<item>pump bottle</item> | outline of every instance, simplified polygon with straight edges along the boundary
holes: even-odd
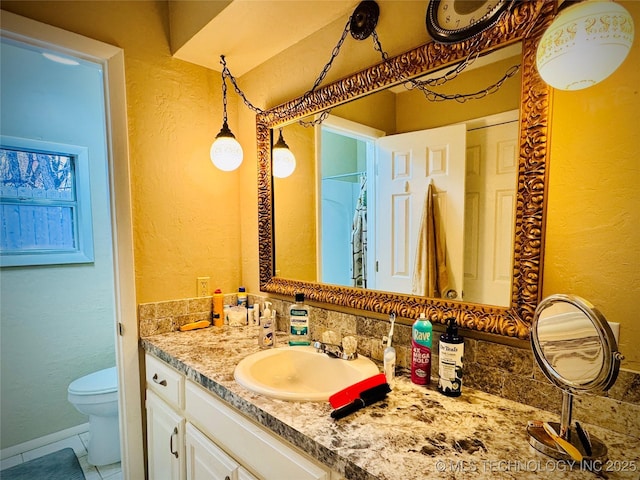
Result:
[[[441,335],[439,345],[439,370],[438,391],[447,396],[456,397],[461,395],[463,365],[464,343],[463,338],[458,335],[458,329],[455,318],[448,318],[446,333]]]
[[[261,318],[260,325],[261,325],[258,345],[262,348],[271,348],[275,346],[276,334],[275,336],[276,327],[275,310],[272,312],[270,308],[272,302],[264,301],[265,306],[263,314]]]

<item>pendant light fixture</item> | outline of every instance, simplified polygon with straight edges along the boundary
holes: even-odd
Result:
[[[272,168],[273,176],[279,178],[286,178],[292,174],[296,167],[296,161],[295,157],[284,140],[282,133],[282,127],[279,130],[279,138],[272,150]]]
[[[223,109],[223,124],[221,129],[213,143],[210,150],[210,156],[211,160],[216,167],[224,171],[232,171],[238,168],[242,162],[243,158],[243,152],[241,146],[229,128],[227,121],[227,99],[226,76],[223,70],[222,75]]]
[[[580,90],[596,84],[608,77],[619,67],[627,56],[633,42],[634,28],[632,17],[624,7],[610,0],[586,0],[578,3],[567,0],[556,18],[544,34],[538,47],[536,59],[538,70],[542,78],[548,85],[561,90]]]
[[[228,77],[236,92],[240,96],[247,107],[258,114],[264,113],[264,111],[250,102],[239,87],[236,79],[230,71],[226,63],[224,55],[220,55],[220,62],[223,66],[222,73],[223,107],[223,126],[211,147],[210,156],[214,165],[223,171],[233,171],[241,164],[243,155],[241,147],[230,130],[227,123],[227,92],[226,81]],[[353,15],[349,19],[337,44],[332,51],[331,58],[325,66],[311,88],[303,97],[304,100],[320,85],[331,67],[348,33],[356,40],[364,40],[374,33],[379,14],[379,8],[375,0],[363,0],[355,10]],[[285,178],[292,174],[296,166],[296,160],[283,138],[280,130],[279,140],[272,148],[272,169],[274,177]],[[314,126],[315,122],[300,122],[305,126]],[[319,122],[326,118],[326,114],[320,116]],[[303,101],[291,108],[299,108]]]
[[[346,23],[341,36],[331,53],[330,59],[324,67],[309,90],[302,95],[300,101],[281,113],[283,118],[302,107],[308,98],[319,86],[325,78],[349,33],[355,40],[362,41],[372,36],[375,50],[380,52],[383,62],[388,62],[389,58],[382,46],[375,29],[379,18],[379,8],[375,0],[363,0],[358,5]],[[224,171],[233,171],[242,163],[242,149],[227,125],[227,92],[226,79],[228,78],[245,105],[257,114],[263,114],[264,110],[252,104],[240,88],[236,79],[227,66],[224,55],[220,55],[220,62],[222,66],[223,114],[223,126],[212,145],[210,152],[211,159],[215,166]],[[472,53],[459,66],[438,78],[426,80],[414,79],[407,79],[404,85],[407,89],[420,89],[429,101],[455,100],[461,102],[472,99],[479,99],[498,90],[503,82],[517,73],[519,65],[510,68],[498,82],[482,90],[468,94],[443,94],[434,92],[431,87],[441,85],[457,76],[464,68],[472,63],[478,55]],[[272,173],[274,177],[283,178],[290,176],[296,168],[296,159],[284,140],[280,129],[278,141],[272,147]],[[298,121],[302,126],[308,127],[320,124],[328,115],[330,111],[326,110],[312,121]],[[388,66],[393,69],[393,65]]]

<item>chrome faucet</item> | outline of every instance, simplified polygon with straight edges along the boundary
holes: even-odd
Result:
[[[337,358],[345,360],[353,360],[357,358],[357,353],[355,352],[349,354],[345,353],[343,347],[340,345],[333,344],[317,341],[313,343],[313,347],[320,353],[324,353],[333,358]]]

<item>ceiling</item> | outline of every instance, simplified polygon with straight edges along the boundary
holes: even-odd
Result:
[[[184,0],[173,0],[170,4],[170,20],[173,56],[221,72],[220,55],[225,55],[230,68],[236,76],[240,76],[261,64],[339,18],[344,18],[345,24],[360,0],[240,0],[204,2]]]

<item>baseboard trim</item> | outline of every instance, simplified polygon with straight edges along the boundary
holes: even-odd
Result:
[[[0,450],[0,459],[4,460],[5,459],[55,442],[72,436],[81,434],[89,431],[89,423],[86,423],[50,434],[19,444]]]

